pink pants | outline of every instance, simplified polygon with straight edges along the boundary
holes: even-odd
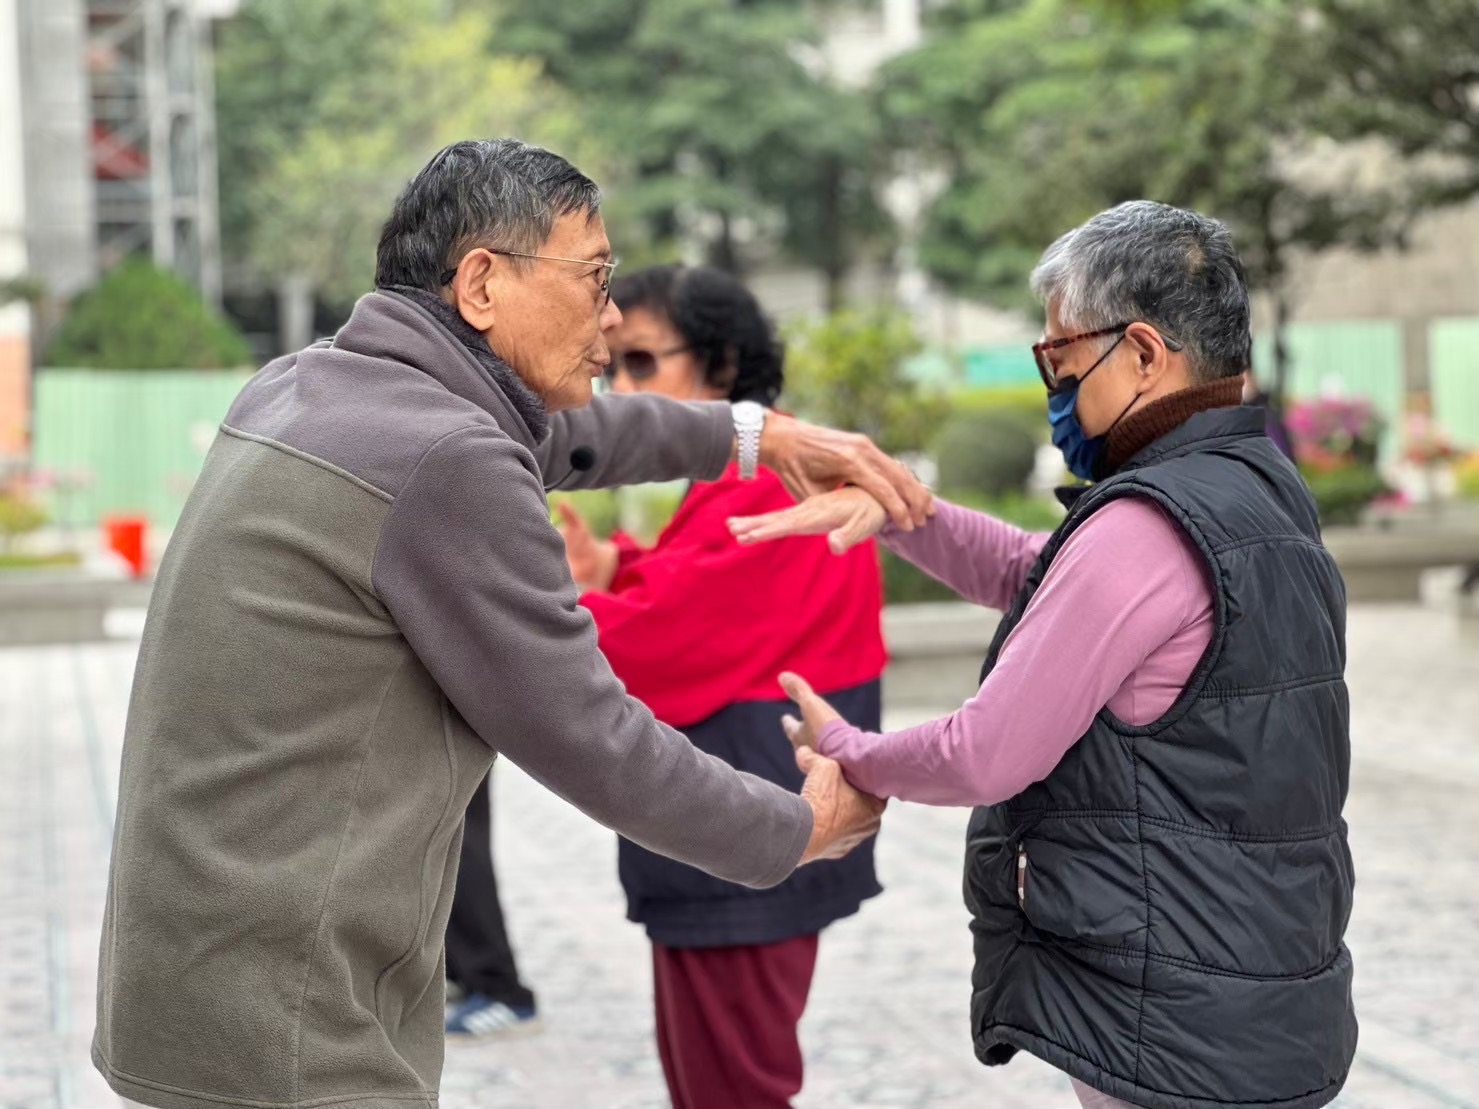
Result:
[[[1076,1094],[1083,1109],[1138,1109],[1128,1103],[1097,1091],[1075,1079],[1070,1079]]]

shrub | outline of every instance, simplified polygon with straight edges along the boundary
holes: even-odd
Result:
[[[940,496],[957,504],[981,511],[1028,531],[1052,531],[1063,520],[1064,510],[1056,500],[1018,493],[995,496],[983,496],[971,490],[947,489],[941,491]]]
[[[1363,511],[1373,500],[1390,492],[1390,488],[1374,466],[1353,463],[1332,468],[1302,465],[1301,472],[1314,497],[1321,522],[1325,526],[1358,524]]]
[[[1056,528],[1064,513],[1055,502],[1021,495],[990,498],[967,492],[945,491],[940,496],[956,503],[982,511],[1028,530],[1047,531]],[[957,594],[905,560],[884,549],[881,553],[885,600],[888,604],[904,604],[960,600]]]
[[[0,492],[0,553],[9,554],[15,540],[21,536],[38,530],[45,525],[48,519],[46,512],[34,502],[21,494]]]
[[[1014,419],[1041,443],[1048,442],[1050,428],[1047,419],[1047,394],[1041,386],[1035,384],[1026,386],[973,388],[956,391],[950,395],[950,411],[954,416],[987,413],[991,413]]]
[[[1456,491],[1459,496],[1466,499],[1479,499],[1479,451],[1468,455],[1459,461],[1455,468]]]
[[[949,419],[933,444],[941,489],[966,490],[977,495],[998,496],[1023,492],[1033,471],[1039,439],[1023,425],[1021,415],[998,410],[983,410],[978,412],[957,414]]]
[[[786,386],[782,402],[810,420],[833,427],[868,434],[885,452],[898,453],[922,449],[949,410],[946,397],[924,388],[905,372],[905,363],[922,348],[906,314],[845,309],[824,318],[795,326],[787,330]]]
[[[95,287],[76,298],[48,352],[47,363],[56,366],[114,369],[213,369],[242,367],[252,361],[249,347],[231,324],[208,307],[194,288],[177,275],[141,258],[131,258],[113,269]]]

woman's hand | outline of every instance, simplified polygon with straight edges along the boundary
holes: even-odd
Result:
[[[569,502],[562,502],[557,506],[561,521],[557,526],[565,542],[567,562],[573,579],[583,591],[604,591],[608,589],[615,575],[618,563],[618,550],[615,542],[608,540],[597,540],[582,516]]]
[[[815,751],[816,740],[828,723],[842,717],[796,673],[787,672],[780,675],[780,684],[788,696],[797,703],[803,719],[787,714],[782,719],[783,728],[796,750],[797,765],[806,775],[801,794],[813,809],[813,832],[802,859],[803,863],[815,860],[840,858],[878,831],[887,802],[857,790],[848,783],[839,764]]]
[[[811,497],[790,508],[758,516],[731,518],[728,522],[731,531],[741,544],[751,544],[790,536],[826,534],[833,554],[841,554],[853,546],[875,535],[889,519],[887,512],[869,493],[860,488],[849,487]]]
[[[886,455],[866,436],[815,425],[772,411],[766,420],[760,441],[760,462],[775,471],[792,496],[800,500],[823,494],[842,483],[856,486],[870,494],[901,530],[908,531],[925,524],[933,513],[931,492],[900,462]]]

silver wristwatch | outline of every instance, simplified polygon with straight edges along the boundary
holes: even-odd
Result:
[[[742,480],[752,480],[756,475],[759,463],[761,434],[766,420],[766,409],[755,401],[738,401],[731,406],[736,438],[739,475]]]

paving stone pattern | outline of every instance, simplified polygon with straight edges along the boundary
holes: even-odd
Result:
[[[1362,1049],[1338,1109],[1479,1109],[1479,621],[1462,619],[1451,607],[1358,607],[1349,626],[1354,761],[1348,817],[1358,870],[1358,896],[1349,938],[1355,954]],[[136,642],[0,651],[0,1109],[110,1109],[117,1104],[87,1060],[93,1016],[96,955],[122,731]],[[624,920],[612,836],[506,765],[496,777],[495,844],[508,915],[526,979],[538,992],[547,1028],[541,1036],[509,1043],[449,1043],[441,1103],[448,1109],[656,1109],[667,1104],[652,1043],[648,949],[642,933]],[[1066,1109],[1075,1103],[1064,1077],[1030,1057],[990,1071],[974,1062],[967,1035],[969,940],[959,893],[964,811],[893,805],[878,852],[886,893],[826,933],[803,1035],[808,1069],[799,1107],[928,1107],[932,1109]]]

